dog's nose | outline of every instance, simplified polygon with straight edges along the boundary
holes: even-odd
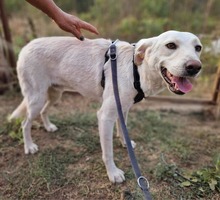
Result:
[[[202,66],[201,64],[202,63],[196,60],[191,60],[187,62],[186,65],[186,70],[189,76],[190,74],[191,76],[195,75],[200,71]]]

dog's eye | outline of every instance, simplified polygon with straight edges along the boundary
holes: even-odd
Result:
[[[196,45],[195,48],[196,51],[199,52],[201,51],[202,47],[200,45]]]
[[[173,50],[177,49],[177,45],[176,44],[171,42],[171,43],[166,44],[166,47],[169,49],[173,49]]]

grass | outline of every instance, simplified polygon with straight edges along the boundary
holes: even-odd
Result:
[[[143,141],[147,143],[152,143],[152,142],[157,140],[162,141],[167,144],[170,143],[169,139],[174,133],[176,126],[173,124],[162,119],[165,118],[166,114],[162,113],[149,111],[149,112],[144,111],[140,111],[135,113],[134,114],[128,123],[131,127],[131,132],[137,131],[137,129],[141,130],[143,134],[138,135],[137,141]]]
[[[177,165],[173,163],[174,164],[168,164],[165,159],[163,155],[161,157],[161,161],[157,166],[155,172],[157,179],[167,181],[173,188],[173,190],[175,190],[179,191],[179,194],[177,194],[183,198],[191,199],[189,198],[195,198],[197,199],[210,197],[211,198],[213,192],[219,193],[220,191],[220,159],[216,160],[212,167],[211,166],[203,167],[202,169],[196,170],[189,172],[179,169]]]
[[[69,150],[58,146],[54,149],[48,149],[40,153],[36,156],[32,156],[26,159],[23,165],[18,168],[12,175],[7,173],[8,172],[3,172],[2,175],[6,182],[8,187],[4,194],[7,194],[7,190],[13,193],[12,199],[34,199],[41,196],[42,192],[48,194],[53,191],[63,187],[67,184],[69,184],[71,180],[68,180],[67,175],[67,166],[76,162],[80,157],[81,159],[81,154],[76,154]]]
[[[126,182],[122,184],[111,184],[108,180],[103,162],[101,158],[101,150],[99,141],[97,120],[94,110],[97,109],[97,105],[93,103],[88,106],[88,108],[83,111],[78,110],[65,115],[55,114],[51,116],[52,122],[58,126],[59,130],[54,133],[49,133],[45,132],[42,126],[33,129],[33,138],[40,148],[39,154],[25,156],[23,153],[23,144],[20,144],[20,135],[18,138],[15,131],[13,135],[9,134],[12,130],[16,130],[20,132],[18,126],[11,126],[2,120],[0,127],[0,199],[29,199],[45,199],[52,200],[55,198],[59,200],[68,199],[99,199],[116,200],[120,199],[133,200],[138,200],[143,198],[143,194],[137,185],[126,150],[121,145],[117,138],[114,136],[114,154],[116,165],[125,171]],[[210,199],[217,200],[219,197],[219,152],[220,148],[217,130],[219,130],[219,122],[210,121],[201,114],[181,115],[174,112],[150,111],[143,108],[141,111],[133,109],[129,115],[128,126],[130,136],[137,144],[135,151],[143,175],[149,179],[150,185],[150,190],[154,199],[158,200],[199,199]],[[202,188],[193,183],[195,177]],[[6,102],[10,102],[8,98]]]

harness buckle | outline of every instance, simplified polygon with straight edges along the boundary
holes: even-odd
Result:
[[[116,48],[115,44],[113,43],[110,47],[110,56],[111,60],[116,60],[117,59]]]
[[[118,40],[113,41],[111,45],[110,46],[110,56],[111,60],[116,60],[117,58],[116,49],[116,45],[115,44],[120,40],[116,39]]]

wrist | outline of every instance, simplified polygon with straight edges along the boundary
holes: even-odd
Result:
[[[65,13],[60,9],[58,10],[55,11],[57,12],[53,12],[51,16],[50,14],[50,18],[51,18],[60,26],[63,22],[65,18]]]
[[[55,21],[56,21],[61,17],[62,19],[63,15],[63,12],[59,7],[54,4],[52,5],[54,6],[49,7],[48,11],[46,12],[45,12],[49,17]]]

